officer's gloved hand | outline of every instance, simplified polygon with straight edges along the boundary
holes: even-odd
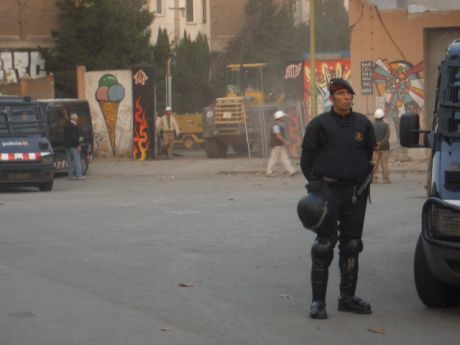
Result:
[[[310,182],[305,186],[308,192],[309,193],[313,193],[312,192],[322,196],[325,200],[329,200],[331,197],[331,190],[329,186],[318,179],[313,179],[315,180],[310,180]]]
[[[323,188],[322,183],[320,180],[311,180],[305,187],[309,193],[314,192],[320,192],[322,189]]]

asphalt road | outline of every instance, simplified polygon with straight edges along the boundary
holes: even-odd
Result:
[[[327,304],[329,320],[310,320],[307,316],[311,293],[306,281],[310,266],[309,250],[314,238],[313,234],[301,228],[295,209],[297,201],[303,194],[304,182],[302,176],[266,178],[253,169],[240,169],[244,164],[238,159],[224,163],[237,170],[226,170],[206,161],[190,161],[178,159],[160,169],[158,164],[142,164],[128,171],[129,162],[95,162],[86,181],[68,181],[64,178],[56,179],[53,191],[46,193],[24,188],[0,193],[0,344],[35,345],[164,345],[249,345],[382,344],[426,345],[457,344],[460,337],[460,308],[437,310],[425,308],[417,297],[412,276],[412,260],[420,224],[420,212],[424,194],[422,174],[394,175],[394,184],[373,186],[372,202],[369,206],[364,239],[365,249],[360,258],[360,274],[358,294],[372,303],[374,313],[366,316],[337,312],[338,284],[337,254],[331,267]]]

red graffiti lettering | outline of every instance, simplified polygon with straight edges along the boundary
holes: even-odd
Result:
[[[298,63],[300,64],[292,64],[287,67],[285,71],[285,79],[293,79],[297,78],[300,74],[302,67],[302,63]]]

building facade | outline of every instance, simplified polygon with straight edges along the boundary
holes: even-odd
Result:
[[[156,43],[159,28],[166,29],[172,46],[181,39],[185,31],[190,35],[193,40],[200,32],[208,37],[211,51],[222,51],[226,46],[229,41],[233,38],[243,29],[245,16],[244,8],[248,0],[149,0],[150,10],[155,13],[155,19],[152,25],[152,44]],[[279,6],[283,5],[287,5],[291,12],[296,23],[309,22],[309,1],[297,0],[274,0]]]
[[[372,114],[376,108],[382,108],[397,128],[399,117],[406,112],[415,112],[421,114],[421,123],[429,126],[434,107],[434,94],[436,86],[437,65],[444,55],[448,45],[454,38],[460,38],[460,3],[452,1],[449,8],[445,7],[449,1],[443,1],[440,5],[435,1],[405,1],[381,1],[382,8],[379,1],[349,0],[349,24],[351,28],[350,50],[351,60],[351,80],[357,94],[354,101],[354,108],[363,113]]]
[[[172,46],[178,43],[186,31],[193,40],[200,33],[204,34],[209,38],[211,35],[210,27],[211,29],[211,0],[149,0],[150,10],[155,13],[155,18],[151,28],[152,32],[151,43],[156,44],[159,28],[166,29]]]
[[[54,0],[2,0],[0,3],[0,12],[2,15],[2,20],[0,20],[0,83],[13,83],[17,82],[22,78],[37,78],[46,76],[45,65],[43,58],[39,54],[37,47],[50,47],[54,44],[50,33],[57,26],[57,11]]]

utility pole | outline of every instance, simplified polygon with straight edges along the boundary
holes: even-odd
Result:
[[[180,13],[179,0],[174,0],[174,38],[175,46],[177,47],[180,41]]]
[[[173,62],[174,55],[170,54],[167,62],[166,71],[165,81],[166,87],[166,107],[172,107],[172,81],[171,64],[175,64],[175,59]],[[180,7],[179,0],[174,0],[174,7],[172,8],[174,12],[174,41],[173,48],[175,48],[179,45],[180,39],[180,13],[181,9]]]
[[[311,108],[311,119],[317,115],[317,100],[316,79],[316,69],[315,71],[316,63],[316,58],[315,35],[315,28],[316,24],[315,15],[315,0],[310,0],[310,85],[311,91],[310,89],[311,98],[310,96]]]
[[[168,59],[166,69],[166,81],[165,79],[166,85],[166,107],[172,107],[172,83],[171,64],[172,57],[170,54],[170,56]]]

